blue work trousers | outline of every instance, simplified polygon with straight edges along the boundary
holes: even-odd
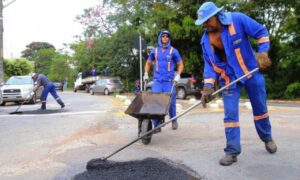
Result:
[[[49,93],[50,91],[50,93],[57,102],[58,104],[62,105],[63,103],[59,96],[58,96],[53,83],[50,83],[45,86],[44,87],[44,88],[41,95],[42,109],[46,109],[46,103],[47,97]]]
[[[224,112],[225,116],[224,120],[225,128],[225,133],[227,142],[226,143],[226,147],[224,150],[226,154],[231,155],[236,155],[240,154],[241,150],[240,139],[239,114],[239,101],[240,95],[243,85],[244,85],[251,103],[254,119],[255,127],[258,134],[260,138],[264,143],[272,139],[271,132],[271,126],[268,113],[266,102],[266,96],[265,81],[263,76],[258,72],[253,74],[251,78],[246,81],[245,84],[237,83],[236,88],[222,91],[222,93],[224,104]]]
[[[175,82],[167,81],[157,81],[155,80],[152,86],[152,92],[157,93],[161,92],[166,93],[171,93],[171,89],[173,91],[171,96],[171,100],[169,108],[169,117],[170,119],[176,116],[176,88],[174,84],[174,88],[173,85],[174,83]],[[152,122],[154,126],[158,126],[161,122],[161,120],[153,119],[152,118]],[[173,87],[173,89],[171,88]],[[176,121],[175,119],[174,121]]]

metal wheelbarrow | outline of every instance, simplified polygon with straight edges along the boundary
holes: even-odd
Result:
[[[147,133],[147,132],[152,130],[152,124],[151,119],[156,119],[162,121],[163,124],[165,116],[169,113],[168,112],[171,99],[171,94],[169,93],[160,93],[144,92],[140,92],[134,99],[125,112],[125,113],[138,119],[138,137],[142,136]],[[153,133],[149,133],[149,134],[141,138],[143,144],[148,145],[151,141],[151,140]]]

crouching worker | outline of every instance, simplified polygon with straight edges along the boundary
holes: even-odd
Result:
[[[145,73],[143,77],[143,81],[148,81],[149,78],[148,75],[151,65],[154,64],[153,73],[153,80],[154,82],[152,86],[152,92],[159,93],[157,92],[170,93],[174,84],[180,80],[180,75],[184,68],[183,61],[177,49],[171,46],[171,34],[167,31],[162,31],[158,38],[158,47],[152,49],[151,53],[150,53],[145,65]],[[174,85],[173,91],[171,96],[171,100],[169,110],[169,115],[170,119],[176,116],[176,89]],[[175,130],[179,127],[176,119],[172,121],[172,129]],[[156,128],[162,121],[154,119],[151,121]],[[177,64],[177,74],[175,77],[175,68]],[[154,133],[160,132],[161,130],[159,127]]]
[[[66,107],[65,106],[65,105],[58,95],[57,94],[54,84],[48,79],[45,75],[41,74],[32,73],[31,76],[34,81],[37,82],[37,86],[36,86],[31,94],[32,96],[42,85],[44,88],[40,99],[42,103],[41,110],[45,110],[46,108],[46,103],[47,97],[49,93],[50,92],[53,97],[61,107],[62,108]]]

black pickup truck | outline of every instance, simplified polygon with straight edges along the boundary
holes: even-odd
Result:
[[[176,84],[177,99],[187,99],[185,98],[189,95],[195,95],[196,99],[200,99],[201,97],[201,92],[203,88],[203,80],[199,78],[195,78],[191,73],[183,73],[182,72],[180,81]],[[151,87],[153,83],[153,81],[151,81],[147,83],[146,88],[147,91],[151,91]]]

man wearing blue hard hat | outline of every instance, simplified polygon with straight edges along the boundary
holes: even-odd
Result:
[[[145,72],[143,78],[144,81],[148,81],[149,77],[148,74],[150,70],[151,65],[154,64],[153,73],[153,79],[154,83],[152,85],[152,92],[158,93],[159,92],[167,93],[171,93],[171,100],[169,109],[169,113],[170,119],[176,116],[176,89],[175,85],[180,79],[180,75],[183,71],[184,67],[183,61],[177,49],[171,46],[171,36],[170,32],[166,31],[162,31],[158,37],[158,46],[155,48],[153,48],[145,64]],[[175,130],[179,127],[176,119],[172,121],[172,129]],[[155,127],[161,124],[160,120],[153,119],[152,122]],[[161,131],[161,127],[154,132],[157,133]],[[177,65],[177,74],[175,74],[175,68]]]
[[[260,24],[253,19],[242,13],[236,12],[223,12],[223,7],[219,8],[212,2],[206,2],[201,5],[197,12],[198,18],[195,23],[197,25],[202,25],[205,31],[201,39],[201,45],[203,53],[204,63],[204,87],[201,101],[204,107],[207,103],[213,99],[212,95],[215,83],[218,80],[221,86],[224,86],[246,74],[258,67],[263,70],[270,66],[271,62],[268,56],[268,52],[270,45],[268,31],[266,27]],[[237,161],[237,156],[241,153],[239,119],[239,100],[243,85],[246,90],[252,106],[254,123],[260,139],[264,142],[266,150],[270,153],[276,153],[277,147],[272,138],[271,127],[266,102],[266,96],[265,81],[263,75],[257,71],[231,86],[222,92],[222,96],[224,104],[224,121],[226,140],[226,146],[224,149],[225,155],[220,161],[220,165],[230,165]],[[249,41],[249,37],[253,38],[257,40],[257,52],[254,52]]]

